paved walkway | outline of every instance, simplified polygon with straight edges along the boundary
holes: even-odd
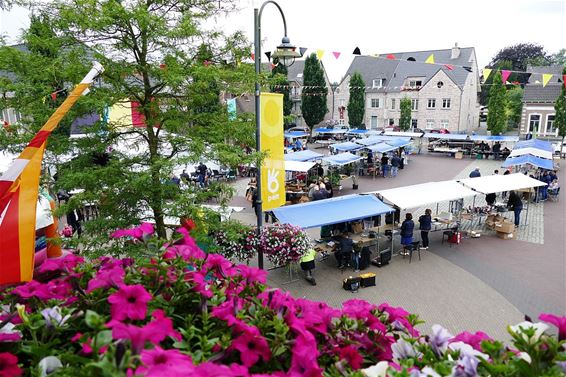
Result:
[[[368,270],[377,273],[377,286],[363,289],[354,294],[341,289],[342,280],[354,272],[340,273],[336,268],[333,258],[317,263],[316,276],[318,285],[313,287],[302,278],[289,283],[289,272],[283,269],[271,271],[268,278],[269,284],[288,290],[297,296],[326,302],[334,306],[340,306],[342,302],[352,298],[361,298],[377,304],[384,302],[403,307],[412,312],[419,314],[427,323],[419,328],[426,333],[434,323],[442,324],[454,333],[461,331],[481,330],[500,339],[509,339],[505,326],[521,321],[525,312],[535,317],[541,312],[566,313],[566,266],[564,206],[563,202],[547,203],[531,207],[527,226],[519,230],[519,240],[501,240],[493,235],[485,234],[480,239],[466,239],[456,247],[441,244],[441,234],[431,234],[431,250],[423,253],[421,261],[413,259],[412,264],[398,256],[393,258],[391,264],[381,269],[371,266]],[[437,180],[445,180],[468,176],[469,172],[477,165],[484,174],[491,173],[500,164],[491,160],[457,160],[446,157],[421,155],[415,156],[397,178],[379,178],[361,177],[358,192],[346,186],[340,194],[345,194],[397,187]],[[236,183],[238,195],[231,204],[246,206],[246,210],[232,216],[247,223],[255,224],[255,218],[249,205],[242,196],[248,180],[241,180]],[[319,228],[307,230],[311,237],[318,238]],[[561,172],[561,181],[565,182],[566,178]],[[544,228],[544,221],[551,225]]]

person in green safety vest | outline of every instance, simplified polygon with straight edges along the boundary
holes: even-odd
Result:
[[[315,262],[316,252],[314,248],[309,248],[305,254],[300,260],[300,266],[302,270],[306,272],[306,280],[313,285],[317,285],[315,279],[313,275],[313,272],[315,268]]]

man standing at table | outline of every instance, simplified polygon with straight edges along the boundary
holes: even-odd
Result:
[[[520,222],[520,214],[523,208],[523,204],[519,195],[516,191],[510,191],[507,206],[514,211],[514,223],[516,227],[518,227]]]

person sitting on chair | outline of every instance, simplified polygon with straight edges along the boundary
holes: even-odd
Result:
[[[352,254],[353,250],[353,240],[348,237],[348,232],[342,232],[339,243],[339,249],[335,252],[335,256],[337,260],[340,270],[346,267]]]

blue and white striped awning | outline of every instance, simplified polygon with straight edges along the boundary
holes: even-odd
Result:
[[[346,153],[342,153],[335,155],[328,156],[323,158],[322,161],[330,165],[335,165],[340,166],[355,162],[360,160],[364,158],[360,156],[357,156],[349,152],[344,152]]]
[[[352,142],[345,142],[343,143],[339,143],[330,145],[330,147],[338,151],[353,151],[358,150],[363,148],[362,146],[356,143]]]

